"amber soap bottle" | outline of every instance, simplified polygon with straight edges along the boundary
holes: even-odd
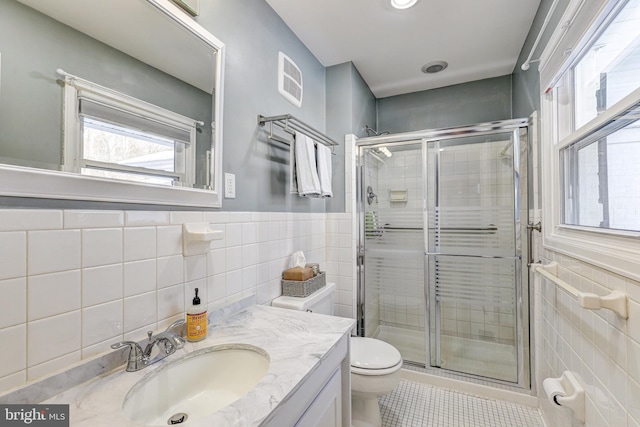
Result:
[[[186,337],[188,341],[195,342],[203,340],[207,334],[207,311],[201,304],[200,299],[198,296],[198,288],[195,288],[195,297],[193,298],[192,305],[187,308],[186,313]]]

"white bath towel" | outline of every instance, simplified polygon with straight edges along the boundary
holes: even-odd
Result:
[[[332,155],[331,151],[328,147],[318,143],[317,148],[317,167],[321,190],[320,195],[322,197],[333,197],[332,188]]]
[[[315,145],[312,139],[297,131],[295,138],[295,169],[297,185],[297,191],[300,196],[318,197],[321,192],[320,183],[317,170]]]

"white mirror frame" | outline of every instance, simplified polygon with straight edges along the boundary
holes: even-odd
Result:
[[[186,207],[220,208],[222,200],[222,128],[223,82],[225,45],[186,14],[169,0],[146,0],[176,23],[217,50],[215,69],[215,90],[213,96],[214,123],[212,133],[212,159],[210,166],[213,170],[211,174],[211,189],[200,189],[181,187],[174,187],[104,179],[71,173],[0,164],[0,196],[104,202],[162,205]]]

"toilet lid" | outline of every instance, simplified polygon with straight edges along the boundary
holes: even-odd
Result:
[[[399,364],[402,360],[400,353],[396,348],[389,344],[377,339],[361,337],[351,337],[351,366],[363,369],[385,369],[393,367]]]

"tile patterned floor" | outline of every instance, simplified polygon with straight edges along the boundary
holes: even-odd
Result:
[[[380,405],[383,422],[383,427],[544,427],[541,417],[537,409],[513,403],[482,398],[459,392],[403,380],[396,390],[380,399]]]

